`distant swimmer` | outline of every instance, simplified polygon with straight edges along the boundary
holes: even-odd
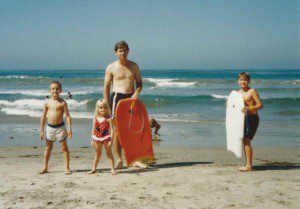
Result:
[[[69,92],[68,91],[67,99],[72,99],[73,95]]]

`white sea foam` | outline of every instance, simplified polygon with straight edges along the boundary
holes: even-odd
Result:
[[[184,82],[176,81],[179,79],[160,79],[152,78],[148,78],[144,80],[146,80],[151,81],[149,82],[155,83],[157,87],[190,87],[196,84],[198,82]]]
[[[8,108],[13,108],[17,110],[24,110],[28,109],[33,110],[42,109],[43,106],[46,100],[30,99],[19,99],[21,100],[10,101],[4,100],[0,100],[0,109],[2,106],[2,111],[4,107]],[[66,100],[67,104],[68,102],[69,109],[76,109],[81,107],[85,107],[88,102],[88,100],[79,101],[72,99],[70,100]]]
[[[1,90],[0,93],[1,94],[9,94],[13,95],[16,94],[20,94],[30,96],[50,96],[50,92],[47,90],[23,90],[19,89],[17,90],[9,90],[5,91]],[[98,89],[87,88],[87,89],[71,91],[71,94],[74,95],[82,95],[94,93],[98,93],[102,91],[101,90],[100,88]],[[63,97],[67,95],[68,90],[65,91],[60,94]]]
[[[223,95],[211,94],[212,97],[219,99],[226,99],[229,97],[227,95]]]

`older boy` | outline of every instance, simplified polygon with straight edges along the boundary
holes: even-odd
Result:
[[[115,54],[118,58],[118,60],[108,65],[106,69],[103,94],[103,97],[106,102],[109,102],[112,113],[112,117],[114,118],[115,110],[117,104],[121,99],[130,98],[134,99],[134,100],[139,98],[139,94],[142,89],[142,80],[139,68],[137,64],[127,59],[128,54],[129,50],[128,44],[124,41],[119,41],[115,46]],[[115,151],[118,161],[117,168],[123,168],[123,161],[121,155],[121,147],[119,143],[118,135],[115,128],[114,130],[113,137],[113,143]],[[132,165],[139,167],[146,168],[146,165],[138,161],[137,161]],[[113,92],[109,101],[110,87],[113,83]],[[136,87],[134,90],[134,83],[136,83]]]
[[[246,165],[239,168],[239,170],[244,172],[247,171],[252,171],[252,152],[251,141],[253,138],[255,134],[259,124],[259,117],[257,113],[259,109],[263,108],[263,104],[261,100],[257,91],[249,86],[250,82],[250,75],[244,72],[243,72],[238,75],[238,82],[241,88],[239,91],[242,95],[245,103],[245,109],[244,107],[243,111],[245,114],[245,119],[244,138],[244,142],[243,140],[246,160]]]
[[[69,152],[66,139],[72,137],[71,120],[69,113],[67,104],[64,100],[60,98],[60,94],[62,91],[62,87],[60,83],[56,81],[52,81],[50,85],[51,98],[46,101],[43,108],[43,113],[41,119],[41,126],[40,139],[44,141],[44,128],[47,116],[48,122],[47,120],[46,137],[46,146],[44,156],[44,167],[40,173],[41,174],[48,173],[48,164],[53,146],[53,142],[58,141],[61,143],[61,147],[65,161],[66,165],[65,166],[65,171],[66,175],[72,174],[69,167]],[[64,114],[65,114],[67,121],[69,131],[67,133],[63,119]]]

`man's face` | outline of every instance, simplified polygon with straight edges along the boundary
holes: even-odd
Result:
[[[124,59],[128,59],[127,58],[129,52],[128,49],[124,48],[119,48],[115,53],[118,58],[122,60]]]

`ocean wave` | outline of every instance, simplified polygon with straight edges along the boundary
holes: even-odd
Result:
[[[210,95],[214,98],[221,99],[227,99],[228,97],[228,95],[222,95],[212,94]]]
[[[19,94],[29,96],[50,96],[50,92],[46,90],[24,90],[18,89],[20,90],[5,90],[7,91],[0,90],[0,94],[4,94],[17,95]],[[89,88],[78,90],[70,91],[72,95],[83,95],[97,93],[101,92],[101,88],[100,87],[96,89]],[[67,96],[68,92],[68,90],[66,91],[61,93],[60,95],[63,96]]]
[[[0,108],[3,108],[0,110],[3,110],[5,108],[9,108],[14,107],[15,109],[22,110],[29,110],[42,109],[43,106],[46,101],[47,100],[29,99],[18,99],[20,100],[10,101],[4,100],[0,100]],[[80,107],[85,107],[89,101],[90,100],[77,101],[73,99],[65,101],[68,103],[69,109],[76,109]]]
[[[152,83],[153,83],[158,87],[190,87],[196,84],[198,82],[194,81],[189,81],[185,82],[181,81],[177,81],[180,79],[165,79],[151,78],[147,78],[143,80],[146,80]]]

